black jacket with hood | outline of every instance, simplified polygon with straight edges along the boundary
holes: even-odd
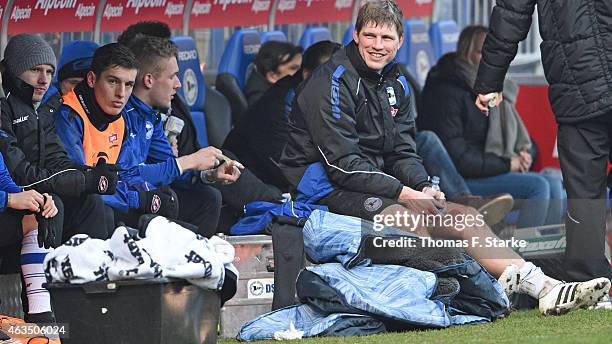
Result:
[[[3,86],[6,98],[1,101],[1,112],[0,151],[4,157],[8,169],[12,177],[18,185],[25,186],[49,178],[44,182],[36,184],[32,188],[40,192],[47,192],[65,196],[79,197],[85,189],[85,176],[78,166],[68,158],[63,146],[56,134],[52,115],[54,111],[58,111],[60,103],[46,103],[37,110],[32,103],[34,88],[6,70],[3,74]],[[51,178],[54,174],[63,170],[76,168],[78,170],[61,173]]]
[[[410,109],[409,91],[406,80],[394,63],[387,65],[380,74],[368,68],[359,53],[357,45],[353,42],[334,54],[328,62],[315,70],[310,78],[299,88],[289,117],[290,131],[288,142],[281,156],[281,167],[290,184],[297,189],[306,171],[313,164],[320,162],[332,187],[390,198],[397,199],[404,185],[420,191],[424,187],[429,185],[428,176],[416,151],[416,145],[413,139],[415,125]]]
[[[502,90],[504,78],[510,63],[516,54],[518,43],[526,37],[532,22],[532,14],[537,3],[540,33],[543,41],[540,45],[545,76],[549,84],[549,99],[558,122],[563,123],[577,122],[612,112],[612,0],[567,0],[563,1],[545,0],[497,0],[497,4],[493,9],[490,22],[490,31],[485,41],[482,51],[482,60],[474,89],[476,93],[485,94]]]
[[[475,102],[476,95],[466,80],[462,77],[456,64],[456,53],[450,53],[443,56],[430,71],[422,92],[420,115],[417,120],[419,129],[433,131],[439,136],[461,175],[467,178],[477,178],[497,175],[510,171],[510,160],[484,151],[489,124],[489,119],[476,107]]]

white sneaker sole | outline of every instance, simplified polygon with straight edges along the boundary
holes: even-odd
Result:
[[[596,305],[605,295],[609,293],[610,287],[610,280],[603,278],[599,278],[590,281],[584,282],[575,287],[575,295],[574,302],[561,302],[564,298],[566,301],[570,293],[561,291],[557,295],[554,307],[546,308],[544,309],[540,308],[540,312],[544,315],[563,315],[574,309],[587,309]],[[539,304],[542,305],[542,300]]]

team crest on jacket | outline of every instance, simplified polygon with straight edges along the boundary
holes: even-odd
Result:
[[[159,210],[161,206],[161,200],[159,196],[157,195],[153,195],[152,201],[151,204],[151,212],[154,214],[156,214]]]
[[[387,87],[386,90],[389,102],[389,106],[393,106],[397,104],[396,96],[393,87]]]
[[[368,197],[364,202],[364,207],[367,211],[372,212],[374,212],[378,210],[382,205],[382,199],[377,197]]]
[[[98,190],[100,193],[104,193],[107,191],[108,187],[108,180],[105,176],[101,176],[99,180],[98,189]]]
[[[146,131],[146,139],[149,140],[152,138],[153,133],[153,129],[154,129],[153,125],[150,121],[146,121],[145,125]]]

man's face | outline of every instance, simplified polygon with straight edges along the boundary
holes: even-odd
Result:
[[[64,95],[73,90],[84,78],[80,77],[71,77],[65,79],[60,82],[60,90],[62,94],[63,95]]]
[[[130,69],[119,66],[114,67],[104,70],[98,78],[91,70],[87,75],[88,85],[93,88],[96,100],[101,109],[108,115],[116,115],[120,114],[132,92],[137,74],[137,69]]]
[[[395,26],[383,25],[376,26],[373,22],[367,22],[358,34],[355,30],[354,35],[354,40],[358,46],[359,52],[368,67],[373,70],[380,71],[389,63],[393,60],[403,42],[403,36],[399,37]]]
[[[181,83],[178,77],[179,67],[175,57],[170,58],[162,58],[159,62],[160,71],[157,76],[153,75],[152,74],[150,86],[150,99],[152,103],[150,106],[157,109],[165,111],[171,107],[171,102],[175,95],[177,89],[181,87]]]
[[[53,76],[54,70],[53,66],[47,65],[38,65],[24,72],[18,77],[26,83],[34,87],[34,92],[32,98],[32,102],[40,102],[49,87],[51,81]]]
[[[279,65],[276,71],[271,71],[267,73],[266,77],[270,83],[274,83],[288,75],[293,75],[300,69],[302,61],[302,54],[296,54],[290,59],[284,63]],[[282,57],[281,61],[285,59],[289,56],[288,55]]]

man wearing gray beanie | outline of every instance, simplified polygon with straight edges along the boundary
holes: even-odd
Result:
[[[39,192],[51,194],[59,211],[58,217],[63,217],[63,232],[58,236],[57,245],[76,233],[84,233],[93,238],[106,239],[114,228],[114,220],[110,209],[106,209],[100,195],[114,194],[118,173],[107,165],[90,168],[75,164],[68,156],[55,132],[52,113],[58,110],[51,107],[39,107],[40,102],[49,86],[56,66],[56,59],[50,46],[37,35],[21,34],[11,38],[7,45],[2,63],[2,87],[6,96],[0,103],[1,108],[0,125],[6,135],[0,135],[0,152],[3,156],[10,174],[17,184]],[[44,322],[52,319],[48,317],[33,317],[25,311],[26,318],[34,322]],[[15,235],[19,240],[21,236],[21,228],[15,228]]]

